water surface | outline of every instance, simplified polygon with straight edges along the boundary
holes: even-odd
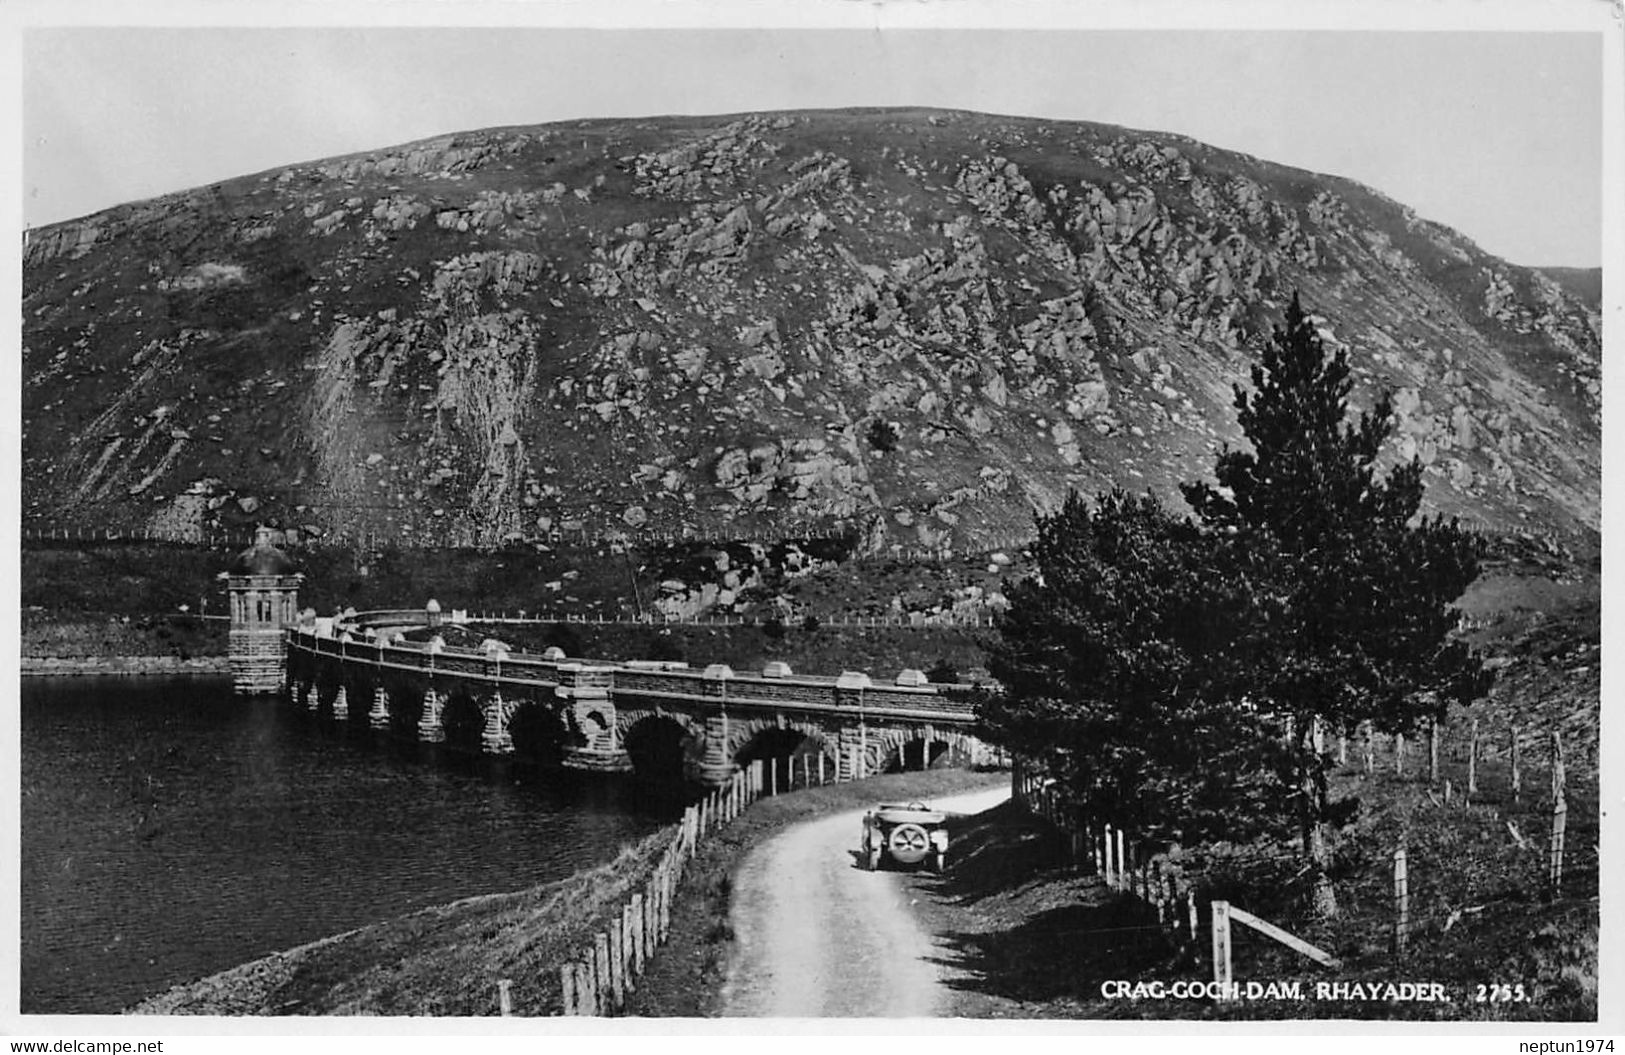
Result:
[[[656,805],[642,802],[621,779],[503,770],[336,731],[277,701],[237,699],[225,678],[23,678],[21,712],[21,1011],[25,1013],[113,1013],[167,988],[278,950],[456,898],[523,888],[601,862],[660,823]]]

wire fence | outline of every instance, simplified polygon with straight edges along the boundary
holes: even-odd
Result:
[[[598,625],[660,627],[672,626],[719,627],[752,627],[775,629],[796,626],[806,629],[833,628],[869,628],[930,629],[941,628],[992,629],[997,625],[997,612],[989,609],[924,614],[873,616],[838,614],[786,620],[772,616],[707,612],[676,614],[648,614],[640,616],[525,611],[514,613],[453,612],[451,622],[484,625]]]
[[[1417,835],[1401,835],[1390,853],[1391,879],[1363,894],[1387,902],[1386,944],[1394,961],[1404,959],[1413,940],[1424,934],[1441,935],[1500,906],[1524,902],[1517,892],[1488,896],[1471,885],[1446,892],[1438,875],[1418,874],[1418,864],[1474,876],[1513,868],[1532,878],[1546,901],[1595,899],[1600,848],[1594,817],[1571,829],[1569,771],[1574,760],[1595,765],[1595,760],[1569,758],[1560,732],[1511,723],[1494,730],[1476,718],[1453,727],[1433,722],[1419,738],[1379,734],[1365,726],[1324,746],[1340,771],[1362,781],[1389,775],[1422,789],[1424,809],[1443,824],[1476,825],[1474,839],[1440,848],[1416,844]],[[1029,813],[1045,821],[1062,836],[1064,867],[1099,876],[1107,888],[1135,899],[1157,914],[1157,923],[1127,929],[1161,932],[1197,961],[1208,951],[1216,982],[1231,981],[1229,929],[1233,918],[1322,963],[1336,963],[1328,954],[1280,928],[1314,928],[1327,922],[1313,911],[1278,912],[1267,922],[1214,897],[1201,875],[1189,875],[1183,858],[1093,814],[1028,760],[1017,758],[1013,770],[1013,799]],[[1302,860],[1298,852],[1284,850],[1253,854],[1253,866],[1274,864],[1283,875]]]
[[[437,550],[456,549],[495,552],[510,548],[563,547],[626,549],[845,544],[857,554],[918,562],[959,560],[997,553],[1020,554],[1032,541],[1031,537],[1015,533],[976,533],[973,543],[961,542],[930,547],[893,542],[860,545],[860,529],[855,526],[791,526],[778,531],[725,533],[695,529],[648,531],[551,530],[532,534],[511,534],[499,540],[484,539],[472,531],[450,530],[435,538],[364,531],[310,531],[291,527],[273,532],[272,543],[281,547],[372,552],[387,550]],[[123,544],[160,544],[216,551],[240,551],[254,544],[254,532],[146,526],[86,526],[82,524],[34,523],[21,526],[18,537],[23,546]]]

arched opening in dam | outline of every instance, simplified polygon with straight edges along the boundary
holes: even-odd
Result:
[[[689,775],[689,762],[700,746],[692,733],[680,722],[667,716],[643,718],[628,729],[624,738],[624,747],[631,761],[634,774],[642,783],[674,788],[683,784]]]
[[[764,761],[764,779],[781,791],[818,783],[818,755],[826,753],[823,739],[793,728],[768,728],[751,736],[734,755],[734,761],[741,767],[747,767],[757,760]],[[826,764],[826,774],[834,774],[834,761],[832,755]]]
[[[562,765],[567,735],[567,730],[562,720],[554,709],[534,699],[524,699],[519,702],[509,719],[508,730],[512,740],[514,757],[519,761],[551,768]]]
[[[485,726],[485,716],[479,701],[466,691],[454,691],[446,701],[441,719],[445,733],[445,745],[458,752],[480,753],[482,747],[482,737]]]
[[[893,773],[950,767],[960,763],[952,744],[945,740],[916,737],[902,742],[883,760],[882,773]]]

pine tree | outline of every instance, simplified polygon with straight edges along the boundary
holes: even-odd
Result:
[[[1226,538],[1201,533],[1192,522],[1172,517],[1155,499],[1113,491],[1091,508],[1074,492],[1056,513],[1040,518],[1032,554],[1040,574],[1012,586],[999,640],[990,652],[989,667],[1004,689],[980,706],[985,735],[1038,763],[1097,818],[1154,837],[1182,840],[1249,837],[1269,818],[1264,801],[1271,789],[1271,740],[1261,732],[1256,712],[1234,706],[1224,693],[1233,679],[1217,659],[1235,646],[1240,615],[1250,609],[1249,579],[1227,563],[1234,548]]]
[[[1284,322],[1252,371],[1252,393],[1236,387],[1237,418],[1252,450],[1223,450],[1214,469],[1218,486],[1198,482],[1182,489],[1204,527],[1234,540],[1264,572],[1256,608],[1247,616],[1246,668],[1232,690],[1284,723],[1290,734],[1290,783],[1305,853],[1316,877],[1316,909],[1327,916],[1337,911],[1329,875],[1331,823],[1349,808],[1328,802],[1327,776],[1330,760],[1317,741],[1321,730],[1349,732],[1366,720],[1384,732],[1406,732],[1487,690],[1488,678],[1465,644],[1448,636],[1458,620],[1452,605],[1477,575],[1480,540],[1453,521],[1425,517],[1413,526],[1423,496],[1422,466],[1415,458],[1379,478],[1375,466],[1392,426],[1392,405],[1386,395],[1353,422],[1347,420],[1351,383],[1346,351],[1329,355],[1295,295]]]
[[[1348,732],[1367,720],[1382,732],[1404,732],[1486,692],[1489,678],[1464,644],[1450,635],[1458,619],[1452,604],[1477,575],[1480,541],[1454,521],[1419,517],[1423,467],[1415,459],[1379,474],[1378,461],[1393,422],[1388,398],[1351,421],[1347,404],[1352,387],[1346,353],[1329,355],[1296,296],[1251,376],[1251,391],[1236,387],[1235,407],[1250,449],[1222,451],[1213,481],[1182,488],[1196,520],[1176,518],[1153,499],[1112,492],[1090,507],[1074,493],[1057,513],[1040,518],[1033,554],[1039,574],[1012,587],[988,666],[1004,688],[979,707],[986,736],[1041,764],[1097,817],[1166,838],[1239,838],[1297,827],[1322,913],[1337,911],[1329,873],[1331,833],[1358,804],[1330,802],[1322,733]]]

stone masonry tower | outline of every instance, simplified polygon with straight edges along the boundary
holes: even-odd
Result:
[[[290,558],[271,543],[272,529],[258,527],[254,546],[239,555],[231,570],[221,576],[227,583],[231,614],[228,656],[236,693],[243,695],[278,693],[284,685],[285,647],[283,628],[298,621],[298,588],[303,579]]]

